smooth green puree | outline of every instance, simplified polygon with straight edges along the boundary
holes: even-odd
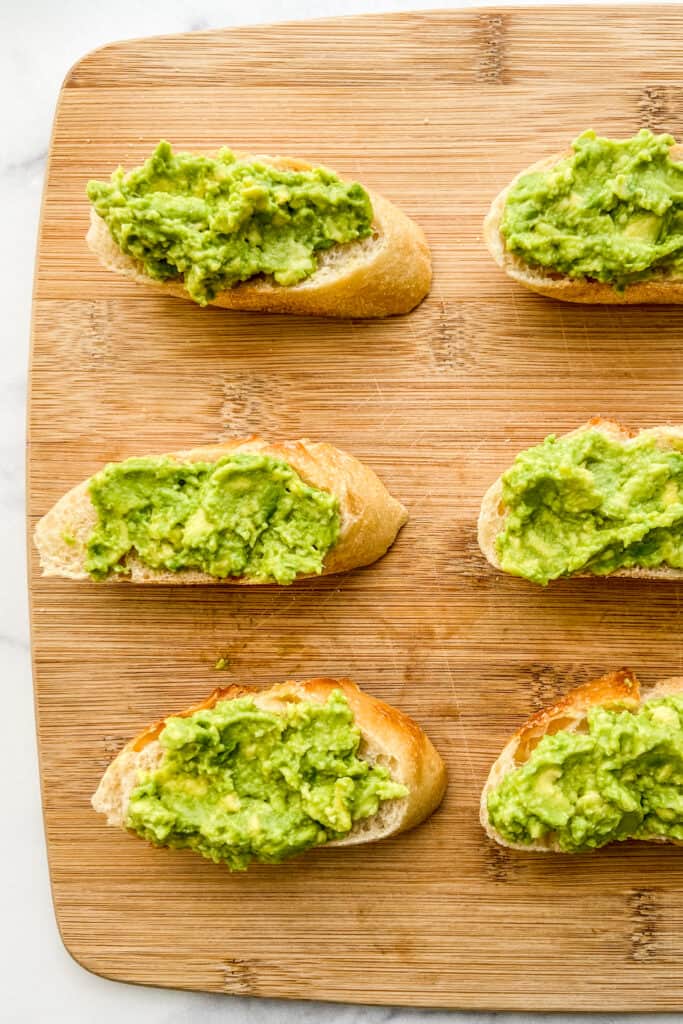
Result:
[[[666,566],[683,569],[683,452],[658,446],[654,440],[645,436],[627,445],[610,439],[598,430],[590,430],[568,437],[548,436],[542,443],[519,454],[511,468],[503,475],[503,503],[506,509],[505,527],[495,540],[501,569],[544,585],[556,578],[580,571],[603,575],[622,568]]]
[[[293,703],[280,713],[262,710],[248,697],[220,702],[211,709],[201,710],[188,717],[169,717],[159,739],[164,752],[160,768],[142,777],[130,798],[126,825],[157,845],[191,849],[216,862],[224,861],[234,870],[244,870],[251,860],[274,863],[318,845],[347,836],[355,822],[375,814],[382,801],[407,796],[408,788],[391,780],[387,770],[357,757],[360,734],[344,694],[336,689],[324,705],[310,702]]]
[[[140,262],[146,275],[159,281],[181,277],[190,296],[204,306],[220,291],[259,275],[271,275],[278,284],[291,286],[310,276],[318,267],[316,254],[338,244],[370,236],[373,213],[370,199],[360,184],[342,182],[334,173],[320,166],[306,171],[279,170],[257,160],[240,159],[225,147],[214,157],[183,152],[174,153],[168,142],[161,141],[152,155],[142,166],[127,173],[120,167],[111,176],[110,182],[89,181],[86,194],[123,252]]]
[[[659,271],[676,275],[683,275],[683,164],[669,159],[669,149],[676,142],[668,133],[656,136],[644,129],[632,138],[621,142],[597,137],[593,131],[585,132],[573,142],[573,154],[549,169],[524,174],[509,191],[501,227],[507,249],[531,265],[543,267],[574,278],[587,278],[610,283],[620,290]]]
[[[488,796],[488,812],[492,824],[508,842],[529,844],[553,833],[563,851],[574,852],[596,848],[615,840],[665,838],[683,840],[683,697],[671,696],[647,702],[638,713],[595,706],[588,712],[588,733],[560,732],[543,737],[525,764],[509,773]]]
[[[307,485],[287,463],[263,454],[236,453],[213,462],[178,462],[166,457],[133,458],[108,465],[91,479],[89,491],[98,519],[88,541],[85,568],[96,579],[129,571],[121,561],[131,552],[150,568],[169,571],[198,570],[216,577],[247,577],[260,582],[290,583],[299,575],[320,574],[327,551],[337,542],[340,530],[339,504],[335,496]]]

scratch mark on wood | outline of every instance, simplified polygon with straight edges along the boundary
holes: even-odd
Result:
[[[484,14],[478,19],[480,28],[480,47],[482,54],[476,69],[475,77],[478,82],[489,84],[503,84],[506,80],[505,70],[506,50],[506,17],[501,14]]]
[[[118,754],[129,738],[121,735],[105,735],[102,740],[102,745],[104,753],[111,756]]]
[[[222,437],[250,436],[258,433],[267,438],[276,433],[284,436],[281,420],[281,392],[271,379],[259,375],[249,374],[241,374],[225,379],[222,384],[222,398],[220,410]]]
[[[472,368],[475,362],[472,351],[471,344],[465,324],[463,313],[458,309],[450,311],[446,303],[441,301],[436,328],[430,344],[435,367],[438,373],[458,373]]]
[[[631,927],[629,959],[635,962],[649,962],[656,959],[658,951],[658,909],[654,892],[648,889],[638,889],[630,891],[627,895],[627,903]]]
[[[655,132],[671,131],[672,127],[670,123],[671,113],[668,100],[668,96],[666,88],[662,86],[652,85],[644,88],[638,100],[638,120],[641,127],[648,128]]]
[[[252,967],[247,961],[239,959],[229,959],[219,966],[222,975],[224,992],[242,995],[254,994],[256,990]]]
[[[477,787],[477,781],[476,774],[473,767],[471,753],[468,740],[467,733],[462,724],[462,714],[458,697],[452,669],[447,653],[444,652],[443,657],[448,673],[448,679],[449,685],[457,711],[457,730],[460,736],[460,743],[465,755],[464,759],[469,773],[471,782],[473,786]]]
[[[491,880],[496,883],[507,883],[509,879],[512,862],[508,850],[489,840],[486,853],[486,873]]]
[[[534,662],[523,668],[524,675],[528,677],[529,706],[534,713],[544,709],[555,702],[569,690],[594,676],[587,675],[585,664],[578,668],[567,666],[555,667],[551,665],[539,662]],[[596,677],[600,674],[598,670]]]

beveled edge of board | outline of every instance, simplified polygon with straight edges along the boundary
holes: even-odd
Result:
[[[534,13],[542,12],[546,20],[575,14],[578,7],[584,15],[618,14],[625,19],[636,21],[645,14],[649,16],[680,13],[683,9],[681,2],[666,3],[658,0],[650,5],[639,0],[625,5],[614,0],[603,3],[582,0],[572,3],[520,3],[502,7],[486,2],[480,4],[475,0],[475,5],[467,7],[445,7],[336,15],[261,23],[252,23],[221,27],[141,36],[133,36],[99,45],[86,52],[74,62],[66,72],[60,88],[59,97],[66,91],[88,86],[88,82],[79,83],[79,72],[97,68],[98,61],[110,55],[117,57],[134,48],[163,44],[171,46],[190,39],[200,45],[208,45],[214,40],[234,41],[238,45],[270,32],[289,34],[313,30],[324,31],[364,24],[370,29],[384,27],[391,22],[407,28],[415,21],[470,22],[475,29],[497,28],[490,20],[501,19],[503,24],[516,17],[528,17]],[[55,120],[60,112],[58,102]]]

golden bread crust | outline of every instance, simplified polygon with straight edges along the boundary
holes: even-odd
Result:
[[[340,538],[325,558],[323,575],[341,572],[373,562],[386,552],[407,519],[406,510],[387,490],[374,472],[350,455],[329,444],[305,439],[272,443],[255,437],[246,439],[233,439],[218,444],[172,453],[168,457],[183,461],[215,461],[223,456],[235,453],[262,453],[285,461],[310,485],[335,495],[339,502],[341,517]],[[80,580],[89,579],[84,564],[88,539],[96,522],[96,514],[88,493],[89,481],[84,481],[64,495],[36,525],[34,539],[39,552],[43,574]],[[105,582],[256,585],[257,581],[240,578],[219,579],[197,571],[166,572],[147,568],[135,557],[130,556],[124,561],[131,574],[112,574]]]
[[[430,251],[422,229],[403,212],[379,194],[369,192],[374,212],[373,235],[367,239],[336,246],[320,256],[318,271],[297,285],[285,287],[265,278],[245,282],[218,294],[211,304],[227,309],[348,318],[373,318],[406,313],[415,307],[429,291],[432,276]],[[122,252],[114,241],[105,222],[91,208],[91,218],[86,240],[89,247],[105,267],[138,283],[153,287],[159,292],[186,299],[190,298],[181,281],[156,282],[143,272],[138,262]],[[259,156],[258,159],[279,168],[291,170],[310,170],[312,165],[304,161],[278,157]]]
[[[413,720],[395,708],[365,693],[350,679],[313,678],[302,682],[287,681],[263,690],[254,690],[238,685],[215,689],[205,700],[176,714],[184,718],[200,709],[212,707],[219,701],[251,695],[258,707],[276,712],[292,702],[305,701],[325,703],[334,690],[343,690],[362,736],[359,756],[386,766],[395,780],[407,786],[410,792],[407,797],[385,802],[374,818],[358,823],[347,837],[329,845],[353,845],[381,839],[412,828],[432,813],[442,800],[447,782],[444,764],[428,737]],[[156,767],[163,753],[157,739],[167,720],[163,719],[152,724],[127,743],[105,772],[92,801],[95,810],[106,815],[109,824],[124,828],[130,794],[137,784],[139,771]]]
[[[610,284],[583,278],[573,278],[539,267],[532,267],[515,255],[508,252],[500,229],[509,192],[519,179],[529,173],[547,170],[572,153],[571,149],[543,159],[521,171],[495,198],[484,221],[483,235],[486,246],[497,264],[512,279],[538,294],[568,302],[607,305],[659,304],[683,304],[683,278],[676,278],[663,272],[656,273],[650,279],[627,286],[623,292],[617,292]],[[674,145],[670,151],[671,158],[677,161],[683,160],[683,145]]]

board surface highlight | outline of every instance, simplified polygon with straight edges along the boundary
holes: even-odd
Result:
[[[482,246],[481,221],[492,197],[520,168],[561,149],[585,127],[623,136],[645,126],[683,136],[683,7],[578,7],[386,15],[139,40],[115,44],[84,57],[68,74],[59,101],[48,167],[35,284],[29,426],[29,528],[64,491],[112,459],[203,445],[231,435],[326,439],[367,461],[412,515],[388,556],[368,569],[288,588],[112,587],[39,578],[36,553],[30,544],[33,660],[44,807],[54,904],[65,945],[85,968],[113,979],[226,993],[490,1009],[682,1010],[683,1006],[683,855],[678,848],[627,844],[578,857],[519,854],[490,844],[477,822],[480,788],[505,739],[528,716],[580,681],[627,664],[647,683],[683,672],[681,585],[619,580],[575,580],[543,589],[493,572],[477,550],[476,519],[482,493],[520,448],[602,413],[636,427],[683,420],[683,307],[599,308],[563,305],[529,294],[503,276]],[[160,715],[187,706],[228,681],[259,685],[318,675],[345,675],[418,719],[449,764],[450,784],[444,806],[428,823],[406,835],[374,846],[316,851],[286,864],[234,875],[189,853],[162,851],[108,828],[88,803],[102,770],[127,739]],[[181,148],[213,150],[220,144],[317,160],[386,194],[423,225],[433,250],[435,279],[431,295],[411,316],[377,322],[342,322],[204,310],[126,282],[101,268],[85,246],[87,180],[142,161],[162,136]]]

